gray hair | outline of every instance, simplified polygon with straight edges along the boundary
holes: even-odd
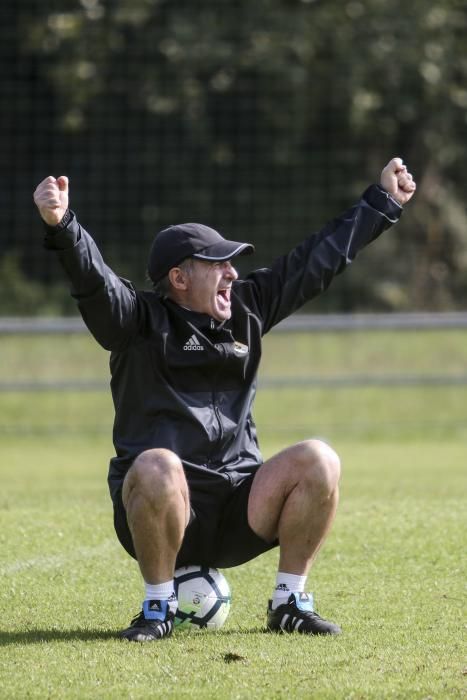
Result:
[[[170,296],[171,286],[172,286],[169,279],[169,275],[168,274],[152,286],[154,290],[161,298],[165,298]],[[177,265],[181,270],[190,275],[193,265],[193,258],[187,258]]]

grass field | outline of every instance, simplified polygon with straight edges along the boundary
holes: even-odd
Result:
[[[335,527],[308,580],[320,612],[343,625],[344,635],[334,639],[268,635],[264,631],[266,602],[274,582],[277,555],[274,551],[236,569],[224,570],[233,592],[232,613],[219,633],[179,633],[161,643],[146,646],[123,643],[115,637],[140,607],[142,588],[137,568],[115,541],[106,484],[107,461],[111,453],[111,402],[106,392],[22,391],[0,393],[0,439],[2,488],[0,494],[0,613],[0,698],[413,698],[455,698],[466,697],[467,662],[465,658],[465,581],[467,388],[460,384],[321,387],[264,388],[258,397],[256,416],[265,456],[301,438],[317,434],[331,440],[343,461],[342,499]],[[375,333],[272,336],[265,349],[263,378],[359,375],[443,374],[450,378],[467,371],[467,336],[463,333]],[[62,379],[105,380],[107,357],[84,336],[2,339],[1,381]]]

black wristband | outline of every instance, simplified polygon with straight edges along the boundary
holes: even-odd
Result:
[[[54,227],[53,227],[56,231],[60,231],[66,228],[69,224],[73,217],[73,216],[69,208],[68,207],[64,215],[59,223]]]

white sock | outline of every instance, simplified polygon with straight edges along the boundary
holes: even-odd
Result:
[[[174,580],[173,579],[159,584],[150,584],[145,582],[145,600],[166,600],[170,601],[170,607],[173,612],[175,612],[177,607],[177,601],[174,590]]]
[[[272,610],[276,609],[280,605],[287,601],[291,593],[299,592],[304,592],[305,585],[307,579],[307,575],[296,575],[278,571],[276,578],[276,586],[273,593],[272,602]]]

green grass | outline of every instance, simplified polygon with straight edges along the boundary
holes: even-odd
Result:
[[[332,377],[338,375],[382,374],[391,376],[410,373],[455,375],[467,373],[467,330],[431,330],[395,331],[377,330],[364,332],[331,332],[284,334],[272,333],[265,337],[262,373],[263,378],[290,377]],[[5,336],[1,338],[2,362],[0,366],[0,381],[36,379],[44,381],[62,379],[106,380],[108,368],[108,352],[102,351],[89,334],[50,335],[26,335]]]
[[[464,549],[465,515],[465,450],[462,444],[414,442],[410,444],[344,442],[339,446],[344,466],[341,508],[333,531],[309,579],[321,611],[343,624],[344,635],[337,639],[308,639],[264,634],[264,606],[274,580],[277,556],[274,551],[244,566],[225,571],[233,591],[233,608],[225,627],[219,633],[177,634],[170,640],[147,647],[125,644],[114,637],[140,606],[141,585],[136,566],[119,547],[113,535],[104,475],[109,446],[105,438],[52,438],[46,442],[30,436],[19,442],[12,437],[2,440],[1,563],[2,668],[0,697],[107,698],[178,697],[215,698],[321,697],[338,698],[431,698],[461,697],[465,670],[462,645],[465,569]]]
[[[218,633],[178,634],[163,642],[145,646],[123,643],[115,637],[140,607],[142,587],[137,567],[119,546],[113,532],[106,482],[107,463],[110,455],[111,401],[105,392],[0,393],[0,581],[0,698],[308,698],[460,698],[466,695],[465,626],[466,437],[467,415],[466,387],[460,386],[382,387],[264,389],[258,397],[256,416],[265,456],[309,434],[328,438],[342,457],[343,474],[340,506],[335,526],[308,579],[320,612],[343,625],[344,635],[333,640],[264,634],[265,604],[274,583],[278,552],[269,553],[241,567],[224,571],[233,589],[233,607],[227,623]],[[378,368],[399,373],[405,367],[438,373],[440,366],[415,357],[424,347],[436,357],[445,356],[442,372],[465,371],[465,336],[433,334],[430,348],[426,340],[395,334],[399,341],[372,334],[360,334],[351,370],[361,374],[365,352],[387,359]],[[105,379],[107,357],[82,337],[71,337],[75,349],[52,336],[25,369],[24,362],[9,372],[2,363],[2,378],[35,376],[34,363],[50,378],[79,376]],[[328,335],[327,351],[318,336],[293,337],[294,357],[313,356],[312,373],[343,374],[347,369],[343,344],[348,335]],[[265,356],[265,371],[271,376],[299,373],[284,357],[292,341],[283,335]]]

